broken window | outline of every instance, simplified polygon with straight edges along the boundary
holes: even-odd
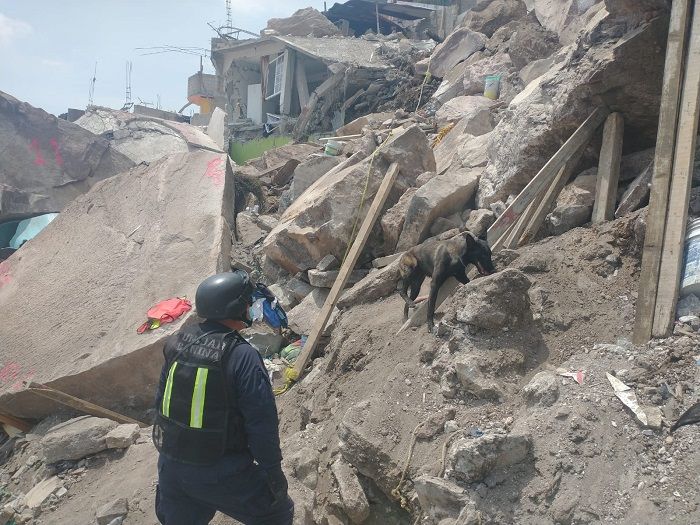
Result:
[[[266,101],[280,94],[282,90],[282,79],[285,66],[285,56],[283,52],[274,59],[271,60],[268,66],[268,79],[273,79],[272,82],[267,81]]]

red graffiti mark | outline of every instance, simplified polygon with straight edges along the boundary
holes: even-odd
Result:
[[[55,158],[55,161],[58,166],[62,166],[63,164],[63,160],[60,151],[57,139],[56,141],[56,138],[51,138],[50,141],[50,145],[52,150],[53,150]]]
[[[39,166],[43,166],[46,162],[41,152],[41,149],[38,140],[36,139],[32,139],[30,148],[34,152],[35,156],[34,163]]]
[[[11,279],[9,263],[6,261],[2,261],[4,262],[0,262],[0,287],[10,283],[12,279]]]
[[[12,381],[16,381],[20,375],[21,369],[20,365],[16,362],[12,362],[0,368],[0,383],[6,383]]]
[[[205,176],[213,181],[214,185],[219,186],[223,185],[225,176],[225,165],[223,157],[218,157],[208,162],[207,169],[205,173]]]
[[[31,370],[25,374],[21,375],[18,380],[13,383],[9,388],[10,391],[18,391],[23,389],[25,382],[29,383],[33,378],[36,374],[35,370]]]

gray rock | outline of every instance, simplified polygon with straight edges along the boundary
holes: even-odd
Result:
[[[337,482],[344,511],[353,523],[358,524],[362,523],[369,517],[370,513],[369,503],[362,487],[354,471],[342,458],[338,458],[331,466],[331,469]]]
[[[490,226],[495,222],[496,218],[495,214],[490,209],[478,209],[471,212],[468,219],[465,223],[464,227],[473,233],[478,236],[485,234]]]
[[[590,221],[595,198],[595,192],[597,176],[597,168],[592,168],[583,172],[564,188],[557,199],[555,207],[546,219],[548,231],[554,235],[559,235],[571,229],[585,224]]]
[[[109,141],[92,133],[73,123],[58,118],[0,91],[0,195],[0,221],[15,215],[40,214],[61,211],[78,196],[85,193],[98,182],[130,169],[135,164],[129,158],[112,148]]]
[[[332,288],[340,272],[338,270],[328,271],[323,271],[314,269],[308,271],[308,277],[311,285],[318,288]],[[367,276],[370,271],[359,269],[351,272],[346,283],[346,287],[352,286]]]
[[[305,269],[313,268],[326,254],[332,254],[341,260],[344,254],[356,220],[364,218],[390,164],[396,160],[400,170],[388,202],[396,202],[403,191],[414,184],[417,176],[427,171],[435,171],[435,162],[433,152],[425,134],[417,124],[394,133],[385,143],[373,161],[367,158],[357,164],[350,166],[324,177],[286,210],[277,227],[268,235],[263,244],[263,250],[266,255],[293,275]],[[380,228],[369,237],[365,250],[369,252],[380,247],[382,242]],[[365,204],[360,210],[360,202],[364,192]],[[357,190],[365,186],[367,180],[367,192]]]
[[[653,166],[649,165],[634,181],[631,182],[621,198],[615,213],[615,217],[618,218],[628,214],[642,207],[648,199],[650,191],[651,178],[653,173]]]
[[[490,2],[482,2],[473,7],[467,14],[462,23],[463,26],[479,32],[491,37],[498,29],[512,21],[520,19],[525,17],[527,13],[525,3],[520,0],[494,0]]]
[[[118,426],[117,423],[108,419],[89,416],[82,416],[68,421],[53,428],[42,438],[41,443],[46,462],[50,464],[65,460],[78,460],[97,453],[107,449],[106,435]]]
[[[466,28],[458,28],[434,49],[431,57],[429,71],[431,75],[438,78],[442,78],[453,68],[460,62],[464,61],[475,52],[484,48],[486,39],[483,35]]]
[[[460,120],[465,120],[464,127],[464,132],[473,136],[479,136],[488,133],[493,130],[494,123],[490,108],[493,104],[492,100],[482,96],[459,96],[448,101],[437,111],[435,116],[439,128]]]
[[[304,281],[295,277],[291,279],[287,282],[286,286],[290,291],[294,297],[299,303],[301,301],[314,290],[311,285]]]
[[[317,265],[316,269],[325,272],[339,269],[340,263],[336,257],[330,254],[322,259]]]
[[[312,292],[303,299],[300,303],[287,313],[289,326],[292,330],[301,335],[308,335],[315,322],[326,299],[329,293],[329,289],[325,288],[315,288]],[[333,320],[337,314],[337,309],[332,313],[323,335],[328,334],[333,323]]]
[[[454,366],[457,378],[463,390],[478,398],[485,399],[499,399],[503,396],[503,392],[498,383],[486,375],[482,370],[482,361],[477,357],[472,355],[458,354],[454,361]]]
[[[286,287],[279,284],[272,284],[268,288],[275,296],[278,300],[279,303],[286,312],[298,304],[298,301],[294,294]]]
[[[523,396],[528,402],[529,406],[537,404],[541,406],[546,407],[553,405],[557,401],[559,394],[559,382],[557,376],[550,372],[544,371],[536,374],[524,388],[522,392]]]
[[[508,268],[489,276],[480,278],[458,288],[451,300],[451,305],[446,317],[454,322],[467,324],[476,328],[489,331],[501,330],[506,327],[511,328],[520,328],[532,321],[532,315],[528,293],[531,284],[527,277],[520,271],[512,268]]]
[[[549,71],[553,66],[556,60],[552,57],[536,60],[523,67],[518,74],[524,85],[527,85],[534,80]]]
[[[471,170],[461,169],[454,172],[450,172],[437,176],[419,189],[412,198],[408,208],[403,228],[397,246],[397,251],[403,251],[418,244],[427,238],[433,221],[438,217],[444,217],[463,210],[476,191],[481,170]]]
[[[343,310],[359,304],[367,304],[378,300],[395,292],[399,277],[398,266],[398,259],[387,266],[377,271],[371,272],[363,279],[342,294],[337,304],[338,309]]]
[[[98,525],[109,525],[113,520],[124,517],[129,513],[128,500],[124,498],[120,498],[102,506],[96,512],[96,518]]]
[[[330,156],[318,154],[310,156],[296,167],[293,174],[292,193],[292,201],[297,199],[315,182],[342,162],[342,157]]]
[[[130,447],[136,440],[140,434],[140,429],[138,424],[121,424],[109,432],[105,437],[106,445],[108,449],[122,449]]]
[[[401,233],[403,228],[407,212],[413,197],[418,190],[417,187],[407,189],[396,204],[387,210],[381,217],[380,222],[384,239],[384,253],[394,253]],[[430,172],[430,178],[418,186],[422,186],[436,175]],[[419,179],[424,176],[422,174]]]
[[[24,505],[32,510],[39,509],[43,503],[47,501],[49,497],[63,487],[61,480],[56,476],[42,481],[31,489],[24,497]]]
[[[432,476],[422,475],[414,480],[414,486],[422,511],[435,520],[447,517],[455,517],[470,501],[470,497],[464,489],[452,481]]]
[[[487,434],[477,438],[464,438],[455,440],[449,448],[447,456],[448,474],[449,478],[468,483],[472,483],[484,480],[491,473],[497,469],[503,469],[517,465],[527,460],[530,455],[532,444],[530,435],[514,434]]]
[[[308,447],[304,447],[285,459],[285,463],[289,465],[294,477],[295,477],[311,490],[315,490],[318,480],[319,453],[313,449]]]

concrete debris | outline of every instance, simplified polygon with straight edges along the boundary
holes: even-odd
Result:
[[[304,447],[285,459],[284,461],[291,471],[294,477],[300,481],[308,488],[312,490],[316,488],[318,481],[319,453],[308,447]]]
[[[102,181],[87,194],[73,201],[39,236],[21,248],[22,257],[13,256],[3,263],[0,285],[0,302],[14,306],[3,310],[0,341],[5,361],[19,363],[15,381],[0,383],[0,405],[3,411],[20,417],[41,418],[55,411],[54,403],[37,401],[35,394],[22,391],[21,381],[28,378],[48,385],[61,378],[61,390],[118,411],[124,406],[152,406],[152,388],[159,376],[163,342],[181,321],[142,335],[135,331],[145,320],[146,312],[158,301],[173,297],[193,297],[197,286],[207,276],[230,268],[232,209],[232,173],[225,155],[202,151],[166,157],[160,161]],[[51,254],[51,266],[46,266],[46,254]],[[56,348],[61,348],[61,359],[56,361]],[[186,321],[194,312],[189,313],[181,320]],[[77,281],[90,286],[75,286]],[[71,323],[65,322],[69,311]]]
[[[128,514],[129,510],[128,500],[124,498],[120,498],[102,506],[96,511],[96,520],[98,525],[108,525],[118,518],[123,518]]]
[[[108,419],[84,416],[70,420],[51,429],[41,440],[41,444],[46,463],[50,464],[67,460],[79,460],[107,449],[106,435],[116,428],[119,424]]]
[[[112,147],[136,163],[152,162],[170,154],[184,153],[201,149],[218,152],[223,150],[215,140],[198,128],[188,124],[94,106],[90,108],[75,123],[85,129],[110,141]]]
[[[529,435],[513,433],[509,434],[487,434],[477,438],[463,438],[455,440],[449,448],[447,456],[448,469],[447,474],[448,478],[467,483],[472,483],[484,480],[493,470],[511,468],[526,461],[530,455],[532,447],[532,439]]]
[[[330,254],[320,260],[316,268],[316,269],[322,272],[325,272],[334,270],[338,270],[340,267],[340,263],[336,257]]]
[[[495,214],[490,209],[478,209],[472,211],[465,222],[464,227],[476,235],[479,236],[485,235],[489,227],[495,222],[496,218]]]
[[[288,286],[283,286],[279,284],[272,284],[268,288],[278,300],[280,305],[286,312],[298,304],[299,300],[293,293]]]
[[[124,449],[130,447],[140,435],[140,427],[136,424],[121,424],[109,432],[105,437],[106,445],[108,449]]]
[[[560,45],[556,34],[546,29],[529,19],[513,21],[497,30],[487,44],[487,49],[507,51],[516,70],[520,70],[532,62],[548,58],[559,49]]]
[[[648,199],[650,191],[651,181],[653,170],[653,165],[649,165],[627,188],[621,198],[615,213],[615,217],[618,218],[628,214],[642,207]]]
[[[378,300],[391,294],[396,290],[396,284],[399,278],[398,265],[398,260],[394,260],[393,262],[377,271],[371,272],[363,279],[342,294],[336,306],[342,310],[360,304],[364,304]]]
[[[52,116],[41,110],[0,91],[0,221],[17,216],[23,217],[46,213],[61,211],[75,198],[85,193],[98,182],[128,170],[135,164],[120,152],[112,148],[108,140],[96,136],[77,125]]]
[[[525,17],[526,13],[525,1],[517,0],[494,0],[486,2],[480,2],[468,12],[462,23],[466,27],[484,34],[490,37],[500,28],[510,22]]]
[[[480,399],[500,399],[503,395],[503,390],[496,381],[493,380],[482,371],[483,366],[483,360],[476,356],[459,354],[454,360],[454,366],[456,377],[460,384],[462,390]]]
[[[597,176],[597,168],[591,168],[578,175],[571,183],[564,187],[557,200],[553,211],[548,215],[546,220],[548,231],[554,235],[559,235],[571,229],[585,224],[590,221],[595,199],[595,192]]]
[[[312,7],[297,10],[292,16],[285,18],[274,18],[267,21],[267,31],[272,30],[281,35],[296,36],[307,36],[318,37],[335,36],[341,34],[337,27],[321,13]]]
[[[369,503],[362,487],[354,471],[342,458],[338,458],[331,466],[332,471],[338,485],[340,496],[343,506],[343,510],[354,524],[361,524],[369,517],[370,513]]]
[[[298,334],[308,335],[330,291],[328,288],[314,288],[297,306],[287,312],[289,327]],[[334,312],[331,317],[324,332],[324,335],[329,333],[336,313]]]
[[[422,242],[429,236],[430,227],[435,219],[451,215],[456,212],[461,212],[473,197],[477,188],[481,170],[469,170],[463,169],[458,171],[436,176],[416,191],[409,204],[404,223],[396,248],[399,251],[403,251]]]
[[[315,182],[343,161],[341,157],[339,157],[313,154],[297,166],[294,171],[292,182],[290,189],[292,194],[292,201],[297,199]]]
[[[381,112],[379,113],[373,113],[359,117],[341,127],[336,130],[336,136],[340,137],[361,134],[365,128],[372,129],[378,129],[382,123],[390,119],[395,115],[391,112]]]
[[[263,357],[271,358],[273,355],[278,354],[284,343],[284,337],[265,323],[259,322],[248,328],[241,330],[241,335],[253,346],[258,350]]]
[[[452,307],[449,311],[448,316],[452,322],[463,323],[478,329],[489,331],[499,331],[506,328],[510,329],[524,326],[533,320],[528,292],[531,285],[530,280],[520,271],[509,267],[492,275],[474,280],[468,284],[460,287],[451,298]]]
[[[33,510],[38,509],[49,499],[49,497],[63,487],[61,480],[56,475],[41,482],[35,486],[26,494],[25,494],[23,502],[26,507]]]
[[[308,271],[308,277],[311,285],[318,288],[332,288],[339,274],[339,270],[324,271],[313,269]],[[349,275],[346,287],[352,286],[366,277],[370,270],[354,270]]]
[[[395,161],[399,164],[400,172],[394,188],[399,194],[393,198],[393,203],[397,201],[401,190],[413,185],[418,174],[435,169],[433,154],[425,135],[416,124],[394,134],[385,142],[373,160],[366,159],[357,164],[329,174],[318,181],[287,209],[280,219],[280,223],[268,236],[262,245],[264,253],[288,272],[294,273],[315,267],[327,253],[342,258],[347,248],[347,243],[358,215],[360,220],[364,217],[390,163]],[[367,243],[366,250],[370,251],[381,244],[378,236],[372,235]],[[367,192],[358,192],[358,188],[365,186],[367,180]],[[360,202],[364,196],[365,204],[360,211]]]
[[[551,372],[544,371],[536,374],[523,389],[523,397],[527,400],[529,405],[539,405],[543,407],[547,407],[553,405],[557,400],[559,396],[559,381],[556,375]]]
[[[287,282],[286,286],[292,294],[297,301],[300,302],[308,295],[312,292],[314,288],[308,283],[297,278],[292,278]]]
[[[380,218],[380,224],[382,229],[384,241],[384,251],[387,253],[395,253],[400,235],[403,229],[407,213],[413,197],[419,188],[408,188],[402,195],[397,203],[386,211]],[[417,186],[422,187],[426,182],[420,185],[417,180]],[[431,178],[435,175],[431,173]]]
[[[440,129],[451,123],[462,119],[466,119],[463,132],[473,136],[479,136],[489,132],[493,129],[494,124],[490,109],[494,102],[484,96],[460,96],[452,99],[445,103],[436,113],[437,124]]]

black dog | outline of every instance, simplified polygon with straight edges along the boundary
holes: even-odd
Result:
[[[426,277],[432,277],[428,302],[428,330],[433,332],[435,304],[439,289],[449,276],[453,276],[462,284],[468,283],[467,266],[472,263],[482,275],[487,275],[495,272],[490,249],[486,240],[478,237],[468,231],[464,231],[448,239],[430,239],[406,251],[400,259],[399,264],[400,279],[397,288],[399,293],[406,303],[404,309],[404,317],[408,317],[408,309],[415,306],[414,302]],[[410,287],[410,297],[406,294]]]

